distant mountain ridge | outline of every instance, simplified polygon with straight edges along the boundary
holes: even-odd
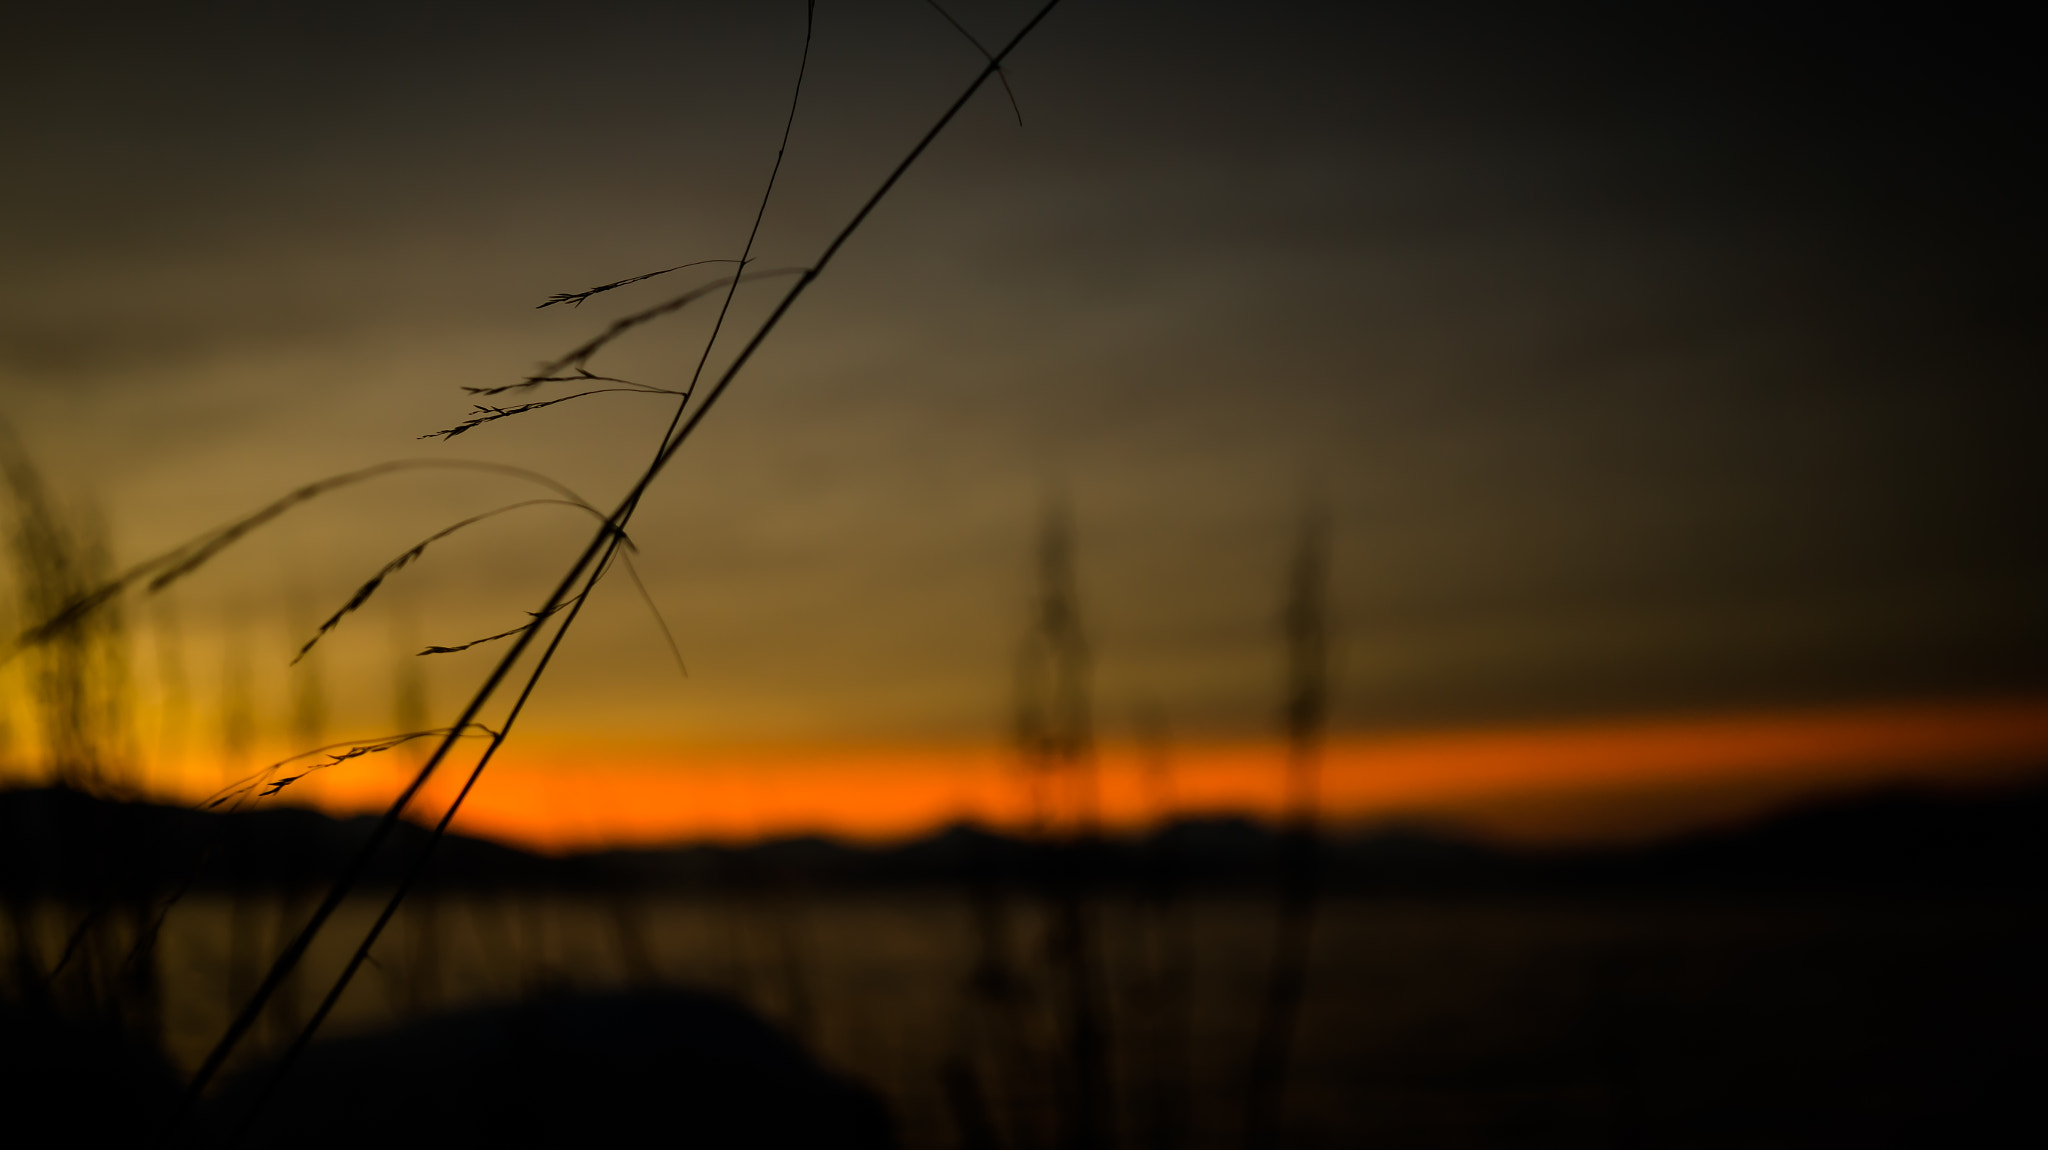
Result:
[[[1643,847],[1532,851],[1507,850],[1416,825],[1391,825],[1323,840],[1320,879],[1332,891],[1439,893],[1697,888],[2041,889],[2048,870],[2048,778],[2001,790],[1961,793],[1894,788],[1808,804],[1738,828],[1700,833]],[[917,886],[973,882],[1027,883],[1051,873],[1134,890],[1258,886],[1270,881],[1281,846],[1277,832],[1244,817],[1185,819],[1143,838],[1118,838],[1054,849],[962,823],[902,844],[870,848],[817,837],[796,837],[740,846],[694,844],[545,857],[483,839],[450,834],[437,847],[423,883],[437,889],[625,887],[684,890],[720,885]],[[0,892],[79,896],[191,886],[197,889],[295,888],[324,885],[368,838],[374,817],[338,819],[294,807],[231,814],[91,797],[75,791],[46,788],[0,791]],[[373,859],[363,881],[370,887],[390,887],[425,847],[428,831],[405,822]]]

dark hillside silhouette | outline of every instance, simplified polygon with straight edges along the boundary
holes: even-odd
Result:
[[[1323,836],[1323,880],[1336,892],[1493,893],[1645,889],[1945,891],[2039,891],[2048,872],[2048,780],[1970,792],[1896,787],[1810,801],[1749,824],[1636,847],[1519,851],[1483,844],[1423,823],[1405,822]],[[224,814],[138,802],[103,800],[60,788],[0,791],[0,879],[15,895],[87,896],[80,874],[121,874],[128,895],[166,895],[184,885],[201,890],[288,888],[325,880],[368,838],[373,818],[336,819],[297,807]],[[695,844],[596,851],[556,859],[460,834],[444,837],[423,884],[439,889],[699,889],[744,879],[838,887],[946,887],[977,873],[1026,882],[1049,861],[1027,841],[963,823],[905,843],[867,848],[813,836],[766,840],[745,846]],[[1283,865],[1285,831],[1236,816],[1186,817],[1143,838],[1104,839],[1091,847],[1091,867],[1113,888],[1133,888],[1147,881],[1148,861],[1163,848],[1173,852],[1180,882],[1201,888],[1260,887]],[[394,884],[424,844],[428,831],[404,822],[394,841],[375,857],[363,880],[372,888]],[[88,825],[103,830],[112,857],[82,858],[95,841],[77,830]]]
[[[305,809],[285,807],[228,814],[148,803],[101,799],[65,787],[0,792],[0,874],[12,889],[77,898],[91,895],[80,876],[114,873],[137,892],[164,894],[188,886],[197,889],[253,889],[294,888],[327,880],[368,837],[376,820],[366,816],[340,820]],[[542,881],[562,869],[537,856],[484,840],[452,836],[436,852],[432,881],[449,886],[492,886]],[[427,832],[407,822],[370,866],[368,882],[389,885],[423,846]]]

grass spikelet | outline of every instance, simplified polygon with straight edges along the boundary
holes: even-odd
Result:
[[[155,594],[195,571],[241,539],[298,506],[336,490],[396,472],[423,469],[475,470],[511,476],[543,485],[574,504],[589,506],[587,502],[566,486],[538,472],[514,465],[469,460],[415,459],[386,462],[329,477],[301,487],[250,514],[144,562],[75,597],[40,622],[21,631],[0,659],[1,664],[26,649],[53,641],[74,629],[87,617],[107,607],[140,583],[148,594]]]
[[[481,425],[591,395],[615,393],[680,396],[680,392],[649,387],[633,386],[595,389],[553,399],[526,403],[507,408],[480,404],[472,406],[475,415],[452,427],[420,435],[420,439],[451,439]],[[558,381],[551,379],[531,381],[535,383]]]
[[[305,658],[319,641],[337,626],[343,618],[357,610],[369,600],[387,578],[419,559],[432,544],[474,524],[511,511],[528,507],[549,505],[568,506],[586,511],[607,522],[602,513],[586,502],[551,499],[536,499],[514,503],[469,517],[432,534],[387,563],[359,587],[345,604],[320,624],[314,635],[305,642],[291,661],[294,666]],[[622,541],[630,549],[634,544],[621,533]]]
[[[357,758],[390,750],[419,739],[458,737],[497,737],[498,732],[480,723],[471,723],[462,728],[438,728],[390,735],[364,742],[347,741],[329,744],[287,757],[235,782],[215,793],[201,804],[201,809],[214,809],[229,803],[239,805],[240,800],[254,792],[257,799],[270,797],[311,774]],[[272,777],[279,771],[299,762],[320,755],[327,755],[327,761],[309,764],[297,773],[283,778]]]
[[[532,616],[529,622],[505,631],[453,646],[439,646],[431,645],[418,652],[419,656],[458,653],[483,644],[518,635],[531,630],[545,619],[586,597],[590,588],[586,588],[583,592],[565,600],[544,611],[528,613]]]
[[[531,382],[536,384],[558,382],[605,382],[616,383],[646,390],[656,390],[631,380],[615,377],[596,375],[584,369],[579,369],[572,375],[545,377],[532,377]],[[474,395],[484,395],[495,394],[505,389],[494,387],[479,387],[465,386],[460,389],[466,393]]]
[[[597,294],[610,291],[686,268],[715,263],[737,263],[741,261],[726,259],[704,259],[631,277],[575,293],[556,293],[541,304],[536,305],[536,310],[557,304],[566,303],[573,307],[578,307],[589,298]]]
[[[802,267],[785,267],[718,278],[655,306],[616,320],[596,336],[555,360],[543,365],[536,373],[516,383],[483,389],[470,389],[472,394],[488,396],[524,389],[559,380],[561,372],[582,367],[603,348],[634,328],[679,311],[690,304],[722,289],[733,288],[742,282],[787,275],[810,276],[814,269]]]

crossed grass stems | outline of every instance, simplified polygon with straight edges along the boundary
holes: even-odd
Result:
[[[305,954],[429,780],[465,736],[486,738],[484,750],[322,1000],[278,1060],[232,1137],[239,1141],[334,1007],[425,868],[431,853],[507,736],[597,584],[622,560],[637,586],[626,528],[646,492],[783,318],[921,156],[992,77],[1009,92],[1001,64],[1061,2],[1049,0],[998,50],[988,51],[933,0],[926,0],[985,57],[985,65],[902,158],[809,266],[748,270],[799,108],[815,22],[815,0],[808,0],[803,43],[777,153],[739,258],[687,262],[574,293],[558,293],[537,306],[579,305],[596,295],[683,270],[718,263],[734,265],[734,272],[613,322],[589,340],[514,384],[464,390],[482,399],[558,384],[600,384],[568,396],[503,405],[476,403],[468,419],[420,438],[452,439],[477,427],[595,394],[626,392],[669,397],[675,404],[657,451],[616,507],[607,513],[547,477],[517,466],[470,461],[402,460],[367,467],[300,487],[256,512],[132,568],[74,599],[17,638],[16,650],[58,641],[133,589],[154,594],[196,571],[225,549],[289,511],[328,492],[403,470],[455,468],[489,471],[545,485],[557,498],[524,500],[470,517],[430,536],[378,569],[300,648],[294,663],[372,597],[386,579],[417,560],[438,540],[486,519],[535,505],[569,505],[601,520],[588,543],[527,623],[457,646],[426,648],[420,655],[448,653],[503,639],[510,643],[450,726],[319,748],[282,761],[208,798],[206,806],[232,806],[276,794],[311,772],[418,740],[435,739],[434,749],[392,803],[204,1059],[159,1137],[164,1144],[179,1139],[198,1101]],[[716,296],[719,310],[686,387],[671,390],[592,372],[589,364],[608,345],[635,329]],[[710,360],[740,283],[789,277],[795,281],[698,398]],[[543,631],[549,635],[496,729],[478,720]]]

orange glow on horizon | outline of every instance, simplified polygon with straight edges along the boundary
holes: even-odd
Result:
[[[1335,824],[1416,817],[1525,841],[1652,836],[1802,793],[1896,780],[1965,782],[2048,764],[2048,697],[1967,702],[1944,702],[1333,737],[1322,753],[1322,814]],[[516,737],[468,799],[456,829],[545,851],[818,833],[867,842],[906,838],[962,819],[1013,829],[1028,821],[1027,790],[1013,755],[996,745],[752,749],[743,751],[615,750],[519,743]],[[1270,817],[1281,804],[1282,750],[1275,742],[1193,743],[1172,749],[1170,771],[1156,774],[1133,746],[1105,745],[1095,759],[1099,810],[1111,828],[1134,828],[1170,815],[1237,813]],[[337,814],[382,809],[417,759],[381,763],[369,758],[314,775],[295,794]],[[464,754],[436,779],[421,810],[441,810],[474,760]]]

